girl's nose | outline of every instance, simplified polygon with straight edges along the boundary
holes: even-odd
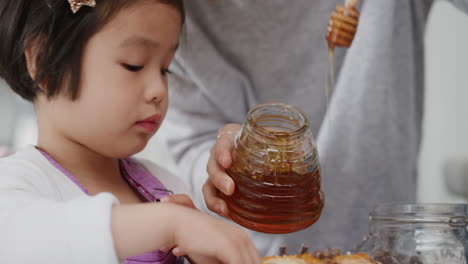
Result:
[[[146,96],[147,101],[152,102],[159,103],[164,100],[167,96],[167,83],[168,85],[167,79],[163,76],[159,76],[161,77],[154,78],[150,81],[147,87],[146,92]]]

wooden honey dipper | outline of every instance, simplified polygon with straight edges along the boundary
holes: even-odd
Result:
[[[358,3],[358,0],[346,0],[344,5],[337,5],[330,18],[326,38],[328,43],[329,49],[333,50],[336,46],[349,47],[353,40],[357,29],[359,17],[359,12],[356,7]]]
[[[359,12],[357,9],[358,0],[345,0],[345,5],[337,5],[330,17],[327,32],[326,39],[328,43],[330,67],[325,88],[326,99],[328,108],[330,98],[330,93],[334,86],[334,50],[336,46],[346,47],[350,46],[356,33],[359,19]]]

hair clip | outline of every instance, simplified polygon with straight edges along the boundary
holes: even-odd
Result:
[[[73,13],[77,13],[82,6],[84,6],[95,7],[96,3],[95,0],[68,0],[69,3],[71,7],[71,9]]]

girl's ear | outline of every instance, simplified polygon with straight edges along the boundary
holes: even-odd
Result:
[[[35,79],[37,72],[37,48],[35,48],[35,45],[28,45],[28,46],[25,50],[24,54],[26,59],[26,64],[28,72],[32,80],[36,80]]]
[[[27,46],[24,52],[24,57],[25,55],[27,69],[30,77],[33,81],[35,81],[37,76],[37,59],[39,55],[39,45],[35,45],[39,42],[35,41],[31,41],[33,42]],[[38,87],[41,91],[45,91],[46,86],[46,82],[44,81],[40,83],[37,83]]]

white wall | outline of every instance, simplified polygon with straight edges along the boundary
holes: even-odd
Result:
[[[12,126],[14,126],[14,117],[16,116],[15,99],[14,101],[15,96],[7,89],[6,85],[2,79],[0,79],[0,145],[6,145],[11,146],[11,142],[13,138],[13,133]]]
[[[461,12],[445,1],[435,3],[432,11],[426,33],[426,88],[424,133],[420,160],[420,171],[419,200],[423,202],[468,202],[468,199],[464,199],[451,195],[446,188],[444,180],[443,167],[446,161],[454,158],[468,161],[468,16]],[[468,185],[463,187],[468,190]]]

